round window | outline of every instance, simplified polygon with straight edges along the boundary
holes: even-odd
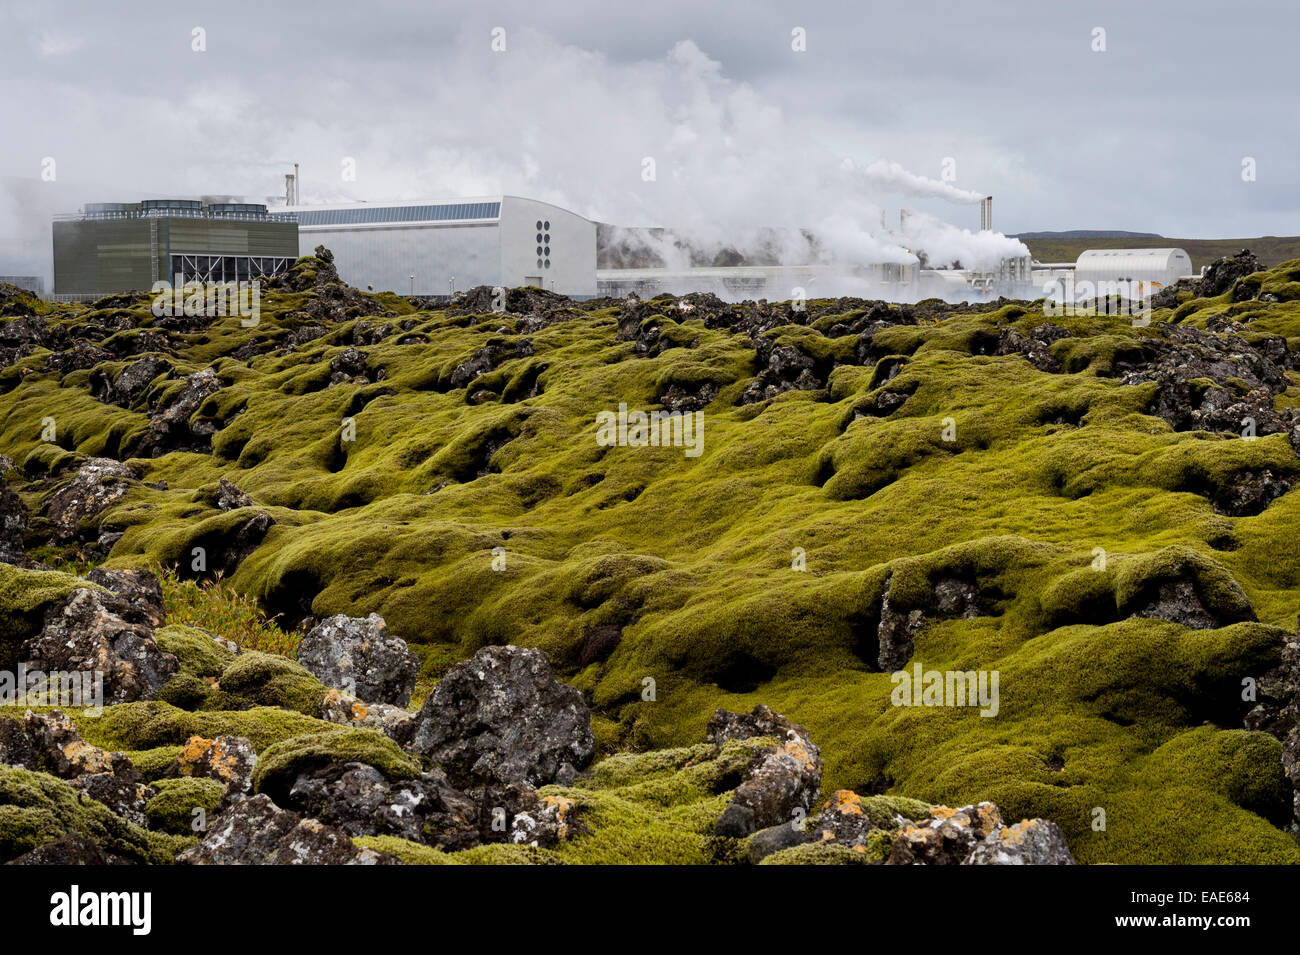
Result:
[[[549,258],[547,258],[544,263],[544,267],[549,269],[551,265]]]
[[[540,232],[543,228],[542,220],[538,220],[536,224],[536,230]]]
[[[537,261],[537,267],[542,269],[543,265],[543,261],[540,257]]]
[[[539,256],[543,255],[543,248],[542,246],[538,246],[536,250],[536,254]]]
[[[544,231],[549,231],[550,227],[550,225],[549,221],[546,221],[543,227]]]

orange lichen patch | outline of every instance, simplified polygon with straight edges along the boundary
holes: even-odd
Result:
[[[79,767],[84,773],[112,772],[112,760],[110,754],[100,748],[78,739],[67,744],[60,749],[71,765]]]
[[[1010,827],[1004,828],[997,833],[999,840],[1012,845],[1022,842],[1030,830],[1037,825],[1038,820],[1027,820]]]
[[[805,769],[812,769],[815,765],[817,759],[802,740],[789,740],[778,747],[777,752],[790,757]]]
[[[213,745],[215,740],[195,735],[190,737],[177,758],[178,768],[183,775],[195,775],[196,766],[205,756]]]
[[[219,739],[214,742],[213,750],[209,758],[209,765],[212,771],[223,781],[230,781],[238,764],[238,756],[230,751],[227,744],[223,740]]]
[[[974,807],[976,828],[982,833],[986,834],[1004,825],[1004,823],[997,806],[989,802],[983,802]]]
[[[368,707],[363,703],[358,701],[353,703],[351,710],[353,720],[363,720],[368,714]]]
[[[930,814],[931,820],[943,820],[955,817],[962,814],[959,810],[941,805],[931,807]]]
[[[824,809],[859,815],[863,813],[861,797],[852,790],[841,789],[836,791],[830,799],[824,804]]]

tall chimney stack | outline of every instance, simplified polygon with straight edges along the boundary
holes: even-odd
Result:
[[[993,196],[987,196],[985,202],[986,200],[987,211],[986,215],[987,221],[987,230],[993,231],[992,209]]]

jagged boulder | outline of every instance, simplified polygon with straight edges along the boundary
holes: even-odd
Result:
[[[451,850],[470,847],[480,842],[479,807],[472,798],[452,787],[441,770],[428,771],[416,779],[390,781],[375,767],[357,761],[319,768],[299,775],[288,791],[287,806],[311,816],[352,836],[373,835],[394,836]]]
[[[335,615],[317,624],[302,641],[297,652],[297,660],[325,685],[346,691],[364,701],[403,707],[409,702],[419,670],[419,659],[400,638],[389,635],[385,622],[377,613],[364,618]]]
[[[155,699],[159,691],[180,668],[176,656],[160,649],[153,637],[153,627],[129,622],[117,613],[119,599],[100,590],[76,589],[65,600],[46,611],[42,632],[22,643],[19,657],[27,662],[28,670],[92,673],[103,677],[103,705]]]
[[[222,477],[219,481],[217,504],[218,508],[223,511],[228,511],[240,508],[254,506],[253,499],[226,477]]]
[[[202,841],[197,845],[179,854],[176,859],[179,864],[200,865],[359,865],[398,864],[394,857],[372,850],[359,848],[340,830],[294,812],[277,807],[267,796],[260,794],[233,804],[212,821]]]
[[[473,658],[449,669],[418,713],[410,749],[437,762],[457,785],[473,785],[487,782],[545,784],[586,766],[595,754],[590,713],[578,690],[554,679],[548,655],[541,650],[511,646],[495,646],[482,648]]]
[[[23,537],[28,525],[28,512],[20,497],[0,479],[0,562],[8,563],[20,566],[30,566],[34,563],[26,555]]]
[[[807,730],[761,704],[748,714],[739,714],[719,709],[710,718],[706,731],[706,741],[718,746],[730,740],[741,740],[759,737],[774,737],[781,741],[772,747],[762,750],[745,775],[715,827],[716,835],[737,838],[748,836],[758,830],[805,817],[812,808],[820,790],[822,766],[819,748],[813,744]]]
[[[147,570],[113,570],[95,567],[86,576],[87,580],[110,591],[116,599],[112,604],[112,609],[127,622],[155,629],[164,626],[166,619],[165,603],[161,584],[156,575]]]
[[[203,418],[195,418],[196,413],[207,399],[224,387],[213,368],[209,367],[189,376],[181,392],[152,416],[147,430],[133,451],[136,457],[157,457],[175,450],[206,452],[210,448],[211,436],[218,428],[218,422]]]
[[[68,543],[89,534],[96,517],[127,494],[130,489],[138,484],[137,474],[128,466],[110,458],[90,458],[80,465],[70,481],[47,498],[42,514],[50,521],[54,540],[59,543]]]
[[[107,806],[116,814],[134,825],[143,826],[145,805],[154,794],[153,790],[143,785],[141,776],[125,754],[105,751],[84,741],[69,717],[61,711],[55,710],[47,714],[26,713],[23,729],[30,743],[35,765],[26,767],[45,771],[71,782],[74,787]]]
[[[163,774],[165,778],[178,778],[185,777],[213,779],[225,786],[229,794],[246,794],[252,791],[252,776],[258,757],[251,741],[243,737],[221,736],[211,739],[195,735],[190,737],[182,751]]]
[[[1244,723],[1246,729],[1270,733],[1281,742],[1283,771],[1293,790],[1292,806],[1294,818],[1300,823],[1300,636],[1293,634],[1283,638],[1279,665],[1259,678],[1256,704],[1246,715]]]
[[[414,713],[395,705],[364,702],[349,694],[337,689],[330,689],[322,699],[319,714],[320,718],[329,722],[359,728],[376,729],[401,744],[408,743],[414,731]]]
[[[141,358],[122,369],[113,380],[104,369],[97,369],[92,373],[89,383],[92,395],[99,400],[126,408],[131,408],[144,396],[148,387],[155,379],[171,370],[171,363],[158,355],[150,355]]]
[[[963,864],[970,865],[1073,865],[1074,861],[1062,832],[1055,823],[1042,819],[1029,819],[1011,826],[999,826],[975,846]]]
[[[531,341],[525,337],[512,342],[492,341],[477,350],[465,361],[454,367],[450,377],[451,388],[465,387],[484,374],[493,370],[505,361],[532,356],[534,351]]]

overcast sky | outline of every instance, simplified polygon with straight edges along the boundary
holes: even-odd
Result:
[[[1300,232],[1300,126],[1296,114],[1300,5],[1293,0],[1238,0],[1234,3],[1096,2],[740,2],[373,2],[18,2],[6,0],[0,11],[0,263],[48,250],[50,211],[74,212],[81,202],[158,195],[235,194],[260,200],[283,192],[283,173],[301,162],[303,202],[438,197],[506,192],[548,199],[603,221],[631,224],[715,224],[720,230],[752,224],[855,224],[877,205],[893,220],[903,204],[975,230],[979,208],[933,196],[993,193],[998,230],[1124,229],[1184,237],[1233,237]],[[1254,182],[1242,179],[1246,158],[1254,160]],[[52,158],[54,182],[41,180]]]

